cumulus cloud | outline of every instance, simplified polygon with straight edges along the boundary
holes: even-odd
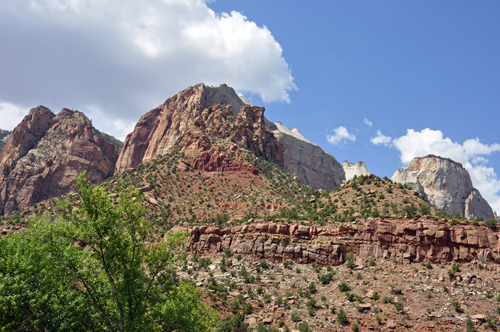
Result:
[[[364,118],[364,123],[370,127],[374,126],[373,125],[373,123],[366,118]]]
[[[12,130],[16,125],[20,123],[24,116],[28,114],[29,109],[25,109],[9,103],[4,102],[0,102],[0,129],[7,129]]]
[[[330,144],[339,145],[340,145],[346,141],[349,140],[354,142],[356,139],[355,135],[352,134],[348,132],[348,131],[345,127],[341,126],[335,129],[334,130],[335,135],[327,135],[327,140]]]
[[[376,136],[371,138],[370,140],[373,144],[378,145],[383,145],[387,146],[391,145],[392,138],[388,136],[383,135],[380,130],[377,130],[376,134],[378,135]]]
[[[420,157],[431,154],[449,158],[460,163],[468,170],[474,185],[481,193],[495,211],[500,211],[500,181],[493,167],[488,166],[489,161],[485,156],[491,155],[492,153],[500,151],[500,144],[495,143],[490,145],[481,143],[478,138],[468,139],[461,144],[445,137],[441,131],[427,128],[420,131],[416,131],[412,129],[408,129],[406,135],[396,138],[391,141],[389,137],[382,135],[380,131],[377,131],[377,136],[371,139],[372,143],[377,145],[381,144],[394,147],[401,153],[400,157],[402,164],[408,164],[416,157]]]
[[[67,1],[49,0],[7,0],[0,2],[0,31],[9,32],[0,34],[0,102],[13,104],[26,109],[42,104],[56,111],[63,107],[77,109],[92,117],[97,128],[122,137],[127,126],[115,123],[117,118],[133,125],[142,114],[188,86],[203,82],[210,85],[225,83],[242,93],[260,96],[264,102],[289,102],[289,92],[296,89],[290,67],[283,57],[281,47],[267,27],[257,25],[239,12],[216,13],[208,7],[209,0],[71,0]],[[102,113],[91,113],[97,104]]]

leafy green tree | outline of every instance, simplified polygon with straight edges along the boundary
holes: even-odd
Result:
[[[163,241],[152,238],[151,222],[143,219],[146,210],[134,198],[140,194],[131,190],[122,190],[114,204],[105,189],[90,186],[83,172],[77,179],[77,190],[80,196],[80,208],[73,208],[66,202],[59,204],[61,215],[55,219],[47,215],[33,222],[32,226],[24,232],[8,236],[0,241],[0,322],[3,330],[29,331],[33,330],[64,331],[209,331],[216,322],[215,312],[200,302],[202,294],[193,284],[176,280],[174,266],[179,260],[179,251],[187,235],[179,232],[168,232]]]

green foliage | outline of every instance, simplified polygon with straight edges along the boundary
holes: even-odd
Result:
[[[339,324],[344,325],[348,323],[348,320],[346,312],[341,308],[337,314],[336,319]]]
[[[200,302],[201,292],[191,283],[177,281],[172,265],[179,259],[177,253],[187,235],[179,232],[167,233],[164,241],[157,241],[152,237],[151,222],[141,219],[146,211],[138,202],[138,192],[122,190],[114,205],[104,189],[91,186],[82,173],[77,179],[77,189],[81,199],[80,208],[71,208],[67,202],[59,203],[61,216],[54,220],[48,215],[33,221],[29,229],[19,234],[11,234],[0,240],[0,321],[3,330],[20,331],[38,330],[77,331],[170,331],[177,330],[210,331],[216,320],[215,312]],[[150,247],[146,247],[145,242],[151,243]],[[82,244],[85,248],[74,244]]]
[[[219,332],[232,332],[249,325],[246,323],[244,323],[244,317],[245,316],[240,313],[233,315],[229,315],[220,321],[216,331]]]
[[[498,229],[497,228],[497,224],[498,224],[496,220],[494,219],[490,219],[486,221],[485,222],[486,226],[491,229],[494,230]]]
[[[351,327],[352,331],[357,332],[359,331],[359,325],[357,323],[353,323]]]
[[[299,326],[299,331],[302,332],[312,332],[312,331],[309,326],[309,324],[306,321],[302,322]]]
[[[466,332],[476,332],[478,331],[474,328],[474,324],[470,318],[469,317],[466,321]]]
[[[314,283],[310,283],[308,287],[309,292],[314,293],[312,294],[316,293],[317,289],[316,291],[316,287]]]
[[[393,303],[394,301],[394,297],[390,296],[385,296],[383,299],[383,303]]]
[[[394,307],[395,307],[396,311],[403,312],[404,308],[404,307],[403,303],[398,302],[394,302],[396,303],[393,303]]]
[[[345,281],[341,281],[338,285],[339,290],[342,292],[347,292],[351,290],[351,286],[350,288]]]
[[[459,302],[457,301],[452,301],[452,305],[456,312],[461,312],[461,306]]]

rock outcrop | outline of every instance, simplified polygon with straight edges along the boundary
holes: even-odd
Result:
[[[39,106],[30,110],[29,113],[13,131],[0,153],[0,215],[7,214],[17,210],[22,209],[42,200],[65,193],[74,188],[75,180],[79,173],[86,171],[89,180],[93,182],[100,182],[112,175],[118,155],[116,148],[93,129],[90,120],[82,113],[63,108],[57,116],[44,106]]]
[[[464,169],[461,164],[449,159],[433,155],[429,155],[425,157],[417,157],[407,166],[400,170],[396,170],[391,179],[396,182],[410,185],[415,190],[425,195],[428,200],[438,208],[449,212],[453,214],[457,212],[468,219],[476,217],[480,217],[485,220],[495,218],[493,211],[485,199],[484,200],[478,190],[474,188],[468,171]]]
[[[346,181],[351,180],[355,175],[359,177],[360,176],[364,175],[368,176],[372,174],[367,170],[366,165],[363,161],[359,161],[355,164],[353,164],[345,160],[342,164],[342,168],[344,169]]]
[[[214,105],[225,107],[232,106],[233,116],[239,120],[236,135],[234,139],[253,150],[265,155],[278,163],[287,170],[296,175],[305,183],[316,189],[332,189],[343,182],[344,176],[342,168],[335,158],[317,146],[307,141],[297,130],[291,131],[278,124],[273,124],[263,117],[264,109],[252,106],[247,100],[238,96],[233,89],[223,84],[216,87],[210,87],[203,84],[199,84],[184,90],[170,98],[157,108],[152,110],[144,115],[137,124],[133,132],[127,136],[115,170],[118,174],[126,170],[137,166],[179,148],[183,149],[181,142],[189,142],[183,136],[187,133],[192,124],[201,119],[205,124],[208,114],[199,118],[205,110]],[[218,169],[225,167],[214,162],[218,157],[210,158],[210,167],[206,166],[208,161],[208,154],[204,152],[203,163],[203,168]],[[197,149],[190,148],[191,158],[195,157],[193,151],[203,152],[209,150],[201,150],[199,145]],[[207,134],[209,139],[212,134],[216,136],[220,127],[212,126],[215,131]],[[217,156],[222,156],[219,151],[210,151]],[[199,144],[207,145],[208,140],[206,139]],[[228,132],[225,137],[231,136]],[[228,114],[221,116],[226,118]]]
[[[291,130],[287,127],[283,126],[280,122],[276,122],[273,128],[270,124],[267,129],[271,129],[278,140],[284,147],[284,168],[291,173],[297,175],[302,182],[310,186],[314,189],[323,189],[330,190],[341,184],[345,179],[345,174],[343,168],[333,156],[318,146],[308,141],[305,137],[301,135],[296,127]]]
[[[0,150],[2,149],[8,139],[11,132],[7,130],[4,130],[0,129]]]
[[[408,262],[431,262],[435,263],[458,262],[468,262],[476,260],[500,263],[500,244],[498,240],[498,232],[482,228],[451,226],[443,222],[436,222],[426,219],[415,221],[411,219],[372,219],[360,224],[343,224],[336,228],[299,225],[295,224],[291,225],[273,222],[230,227],[222,229],[213,227],[197,226],[188,230],[192,236],[186,249],[202,254],[213,254],[230,249],[234,252],[253,255],[257,259],[268,259],[273,262],[289,260],[304,264],[313,263],[324,265],[338,265],[344,262],[346,253],[352,252],[355,258],[395,258]]]

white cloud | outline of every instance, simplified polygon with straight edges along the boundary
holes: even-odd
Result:
[[[10,31],[0,35],[0,72],[2,76],[0,82],[1,102],[33,107],[42,104],[55,110],[65,107],[85,112],[87,108],[97,105],[110,117],[135,124],[140,116],[172,95],[187,87],[201,82],[211,85],[226,83],[240,93],[259,95],[265,102],[275,101],[289,102],[289,92],[296,89],[290,67],[283,57],[281,47],[267,27],[257,25],[239,12],[216,13],[209,8],[206,0],[65,0],[9,0],[0,2],[0,31]],[[114,131],[110,134],[121,136],[127,133]],[[98,124],[100,119],[93,119]]]
[[[373,123],[366,118],[364,118],[364,123],[370,127],[374,126],[373,125]]]
[[[0,102],[0,129],[6,129],[11,130],[19,124],[26,114],[27,115],[29,110],[9,103],[4,102]]]
[[[370,140],[373,144],[378,145],[383,145],[387,146],[391,145],[391,142],[392,138],[388,136],[383,135],[380,130],[377,130],[377,136],[371,138]]]
[[[347,129],[345,127],[341,126],[335,129],[334,130],[335,135],[327,135],[327,140],[330,144],[339,145],[344,142],[348,140],[353,141],[353,143],[356,139],[355,135],[349,133]]]
[[[500,182],[494,168],[487,166],[489,160],[484,157],[500,151],[500,144],[482,144],[478,138],[466,140],[463,144],[453,141],[449,138],[445,138],[442,132],[438,130],[433,130],[426,128],[419,132],[409,128],[406,135],[385,142],[384,145],[392,146],[401,152],[401,163],[408,164],[416,157],[421,157],[430,154],[448,158],[461,163],[468,171],[474,185],[481,193],[495,211],[500,211]],[[377,144],[381,139],[374,141],[383,135],[378,131],[378,136],[372,139],[372,143]]]

